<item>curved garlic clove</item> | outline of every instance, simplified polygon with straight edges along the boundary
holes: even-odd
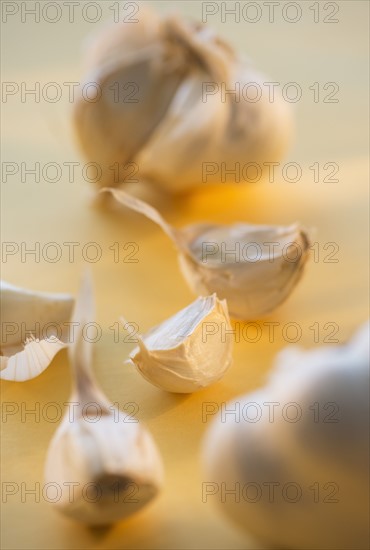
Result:
[[[235,400],[226,406],[227,410],[240,411],[234,415],[215,419],[205,438],[204,457],[207,481],[220,489],[218,503],[226,514],[244,528],[275,547],[303,549],[342,548],[368,548],[369,449],[368,445],[369,427],[369,323],[346,345],[325,347],[306,352],[298,349],[289,349],[281,354],[268,384],[260,390]],[[240,487],[240,501],[228,495],[221,501],[221,486],[225,492],[230,488]]]
[[[92,345],[83,340],[82,333],[84,324],[93,320],[92,288],[89,279],[85,279],[75,309],[74,318],[77,328],[76,340],[69,349],[74,375],[74,389],[70,401],[71,405],[49,446],[45,468],[45,482],[57,484],[61,497],[52,505],[59,511],[66,515],[89,525],[108,525],[130,515],[143,507],[157,494],[163,483],[163,467],[160,455],[152,437],[133,417],[128,421],[119,409],[109,401],[97,385],[91,371]]]
[[[179,255],[180,266],[185,278],[193,292],[200,294],[215,292],[222,298],[226,299],[232,317],[247,320],[251,320],[270,313],[287,299],[302,276],[304,267],[309,256],[310,245],[307,234],[297,224],[290,226],[261,226],[238,223],[228,226],[217,225],[199,228],[202,232],[188,241],[188,253]],[[188,228],[190,235],[196,233],[197,226]]]
[[[67,294],[56,293],[38,292],[18,287],[1,280],[0,287],[1,315],[0,378],[13,381],[24,381],[32,379],[42,373],[49,365],[59,350],[66,346],[65,342],[67,325],[71,317],[74,301],[73,297]]]
[[[232,317],[247,320],[255,319],[272,311],[286,300],[302,276],[304,267],[308,259],[310,243],[306,232],[297,224],[289,226],[269,226],[238,223],[229,226],[206,223],[192,225],[179,229],[172,228],[162,217],[156,209],[144,202],[120,190],[105,188],[103,192],[108,191],[122,204],[144,215],[159,225],[175,244],[179,253],[180,268],[190,288],[198,295],[208,295],[215,292],[221,299],[227,299],[229,312]]]
[[[135,24],[121,23],[106,27],[96,40],[91,42],[88,58],[86,82],[97,82],[101,94],[96,101],[88,101],[81,95],[76,104],[74,121],[78,140],[86,157],[98,163],[102,169],[101,185],[118,186],[125,174],[118,176],[114,167],[134,163],[138,166],[141,179],[161,186],[171,192],[182,192],[199,185],[204,185],[204,160],[216,166],[257,163],[263,168],[263,162],[279,160],[286,149],[291,137],[291,115],[289,107],[275,88],[273,102],[264,84],[268,78],[257,73],[245,62],[238,59],[231,47],[209,28],[196,22],[185,21],[181,16],[161,17],[141,6]],[[251,101],[243,95],[245,88],[252,83],[261,93],[257,101]],[[219,183],[221,179],[219,170],[207,175],[207,183]],[[211,93],[206,93],[206,84],[212,88]],[[236,90],[236,94],[226,93],[226,90]]]
[[[140,337],[139,346],[131,352],[130,358],[144,378],[156,386],[166,391],[178,393],[190,393],[206,387],[222,378],[232,363],[232,352],[233,342],[231,334],[231,327],[226,303],[213,295],[205,298],[200,297],[191,304],[145,334]]]

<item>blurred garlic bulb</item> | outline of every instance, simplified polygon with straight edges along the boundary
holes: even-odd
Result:
[[[132,514],[144,506],[158,493],[163,481],[163,468],[161,458],[150,433],[133,418],[129,421],[106,397],[98,387],[91,372],[91,345],[82,338],[83,327],[94,318],[92,302],[91,282],[85,278],[75,310],[74,321],[78,325],[76,339],[69,349],[74,375],[74,389],[70,402],[71,406],[65,416],[51,441],[47,456],[45,470],[45,483],[59,484],[60,498],[52,505],[58,510],[68,516],[90,525],[103,525],[110,524]]]
[[[169,392],[184,393],[190,393],[201,389],[217,381],[222,378],[232,362],[232,354],[233,342],[231,334],[231,327],[226,302],[218,300],[216,295],[203,298],[199,298],[191,304],[143,335],[139,336],[139,346],[131,352],[130,358],[144,378],[156,386]]]
[[[121,23],[106,27],[91,45],[88,53],[86,87],[93,82],[98,90],[96,100],[81,96],[76,103],[74,122],[78,140],[85,156],[100,165],[102,172],[99,184],[109,186],[117,185],[137,168],[140,179],[156,184],[173,193],[185,191],[195,186],[224,181],[220,168],[222,163],[225,173],[235,168],[237,162],[243,167],[249,163],[258,163],[263,170],[263,163],[279,160],[287,147],[291,132],[291,116],[287,104],[276,89],[271,100],[269,88],[264,84],[268,78],[255,72],[250,66],[236,56],[231,47],[206,26],[196,22],[185,21],[181,16],[161,17],[140,5],[136,23]],[[228,175],[229,181],[235,181],[235,176]]]
[[[110,191],[118,202],[144,215],[159,225],[175,244],[179,253],[180,268],[189,286],[195,294],[204,295],[216,293],[219,298],[226,299],[231,317],[247,320],[255,319],[270,312],[286,300],[302,276],[304,267],[309,256],[310,243],[306,232],[296,224],[289,226],[269,226],[238,223],[229,226],[206,223],[190,225],[178,230],[170,226],[155,209],[148,204],[120,190],[108,188],[101,191]]]
[[[67,294],[38,292],[18,287],[0,280],[1,324],[0,369],[0,378],[17,382],[29,380],[41,374],[49,365],[59,350],[66,346],[68,323],[71,317],[74,301],[73,297]]]
[[[227,405],[227,410],[237,410],[239,414],[222,419],[222,414],[214,421],[205,441],[205,458],[207,487],[227,515],[250,532],[277,548],[308,549],[369,549],[369,325],[365,325],[347,345],[323,347],[306,352],[291,346],[280,355],[269,383],[259,391],[242,397]],[[239,487],[239,502],[225,491],[229,488],[234,488]],[[222,490],[226,496],[221,500]]]

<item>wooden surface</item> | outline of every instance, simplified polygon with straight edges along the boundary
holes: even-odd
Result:
[[[327,322],[338,325],[337,339],[342,343],[367,316],[368,248],[368,143],[367,124],[368,70],[367,66],[368,2],[339,2],[338,24],[313,23],[312,2],[301,2],[302,20],[294,24],[283,21],[278,7],[275,23],[269,23],[266,11],[257,24],[209,17],[209,23],[275,81],[300,83],[303,99],[295,105],[296,140],[285,162],[294,161],[302,165],[302,179],[296,183],[286,182],[280,174],[273,183],[208,187],[176,200],[148,191],[141,192],[175,225],[204,220],[286,224],[297,221],[313,229],[320,257],[312,257],[302,282],[285,305],[266,319],[257,320],[263,333],[257,344],[243,340],[235,346],[234,365],[222,381],[200,393],[183,397],[164,393],[146,382],[132,367],[122,364],[133,344],[115,343],[111,327],[122,314],[145,330],[187,305],[193,298],[180,274],[175,251],[165,235],[149,221],[125,211],[103,210],[92,204],[92,187],[80,176],[71,184],[65,171],[59,183],[21,181],[20,173],[2,182],[2,241],[43,245],[52,241],[57,243],[78,242],[75,261],[70,263],[66,252],[58,263],[21,258],[20,253],[2,262],[2,278],[13,283],[40,290],[76,292],[82,268],[86,265],[81,253],[84,244],[95,241],[102,249],[102,259],[92,265],[96,292],[97,319],[102,328],[102,339],[95,345],[94,370],[108,397],[122,407],[131,402],[138,404],[138,418],[150,428],[163,455],[166,472],[166,487],[157,500],[136,516],[105,531],[89,530],[60,516],[43,499],[37,504],[31,496],[14,495],[2,507],[2,548],[7,549],[114,549],[259,548],[257,543],[237,530],[209,503],[202,503],[200,444],[208,423],[202,422],[202,410],[206,402],[222,403],[239,394],[249,392],[262,384],[277,352],[287,344],[283,327],[288,323],[298,323],[302,329],[301,346],[314,347],[312,324],[320,324],[320,344],[328,333]],[[40,420],[28,415],[25,422],[20,413],[2,421],[1,464],[2,482],[24,483],[28,489],[42,481],[45,452],[57,425],[42,418],[48,403],[57,403],[61,410],[70,393],[70,375],[66,352],[61,352],[42,376],[24,384],[2,383],[2,402],[19,404],[20,409],[40,407]],[[65,14],[59,23],[22,23],[18,14],[2,25],[3,81],[35,83],[77,81],[82,78],[80,60],[81,41],[99,25],[85,23],[80,16],[70,25]],[[19,163],[76,162],[84,163],[71,140],[70,105],[67,97],[56,103],[25,101],[17,94],[2,104],[3,161]],[[136,242],[139,248],[137,263],[114,263],[111,247],[114,243]],[[334,162],[339,166],[338,183],[313,183],[312,164]],[[337,82],[339,103],[313,102],[312,83]],[[162,13],[175,9],[201,20],[201,2],[152,2]],[[337,243],[336,264],[324,261],[331,249],[324,250],[325,243]],[[265,321],[278,321],[274,343],[269,343]],[[105,18],[112,18],[106,3],[101,3]]]

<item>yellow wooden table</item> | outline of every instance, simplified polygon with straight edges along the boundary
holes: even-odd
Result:
[[[262,2],[259,11],[249,5],[239,21],[224,11],[237,3],[151,2],[161,13],[175,10],[201,20],[207,11],[208,22],[282,86],[295,81],[302,89],[302,98],[296,105],[296,141],[287,158],[278,168],[275,181],[204,188],[177,200],[143,190],[143,194],[175,225],[204,220],[227,222],[246,220],[256,223],[287,224],[296,220],[315,229],[313,255],[302,282],[285,305],[266,319],[257,320],[263,336],[255,343],[244,338],[235,347],[234,365],[221,382],[199,393],[185,397],[167,394],[146,383],[132,367],[122,364],[133,344],[115,341],[112,326],[122,314],[145,330],[187,305],[193,298],[179,273],[175,251],[165,235],[150,222],[133,213],[101,210],[92,204],[92,188],[83,177],[83,162],[72,141],[68,87],[63,83],[81,80],[80,52],[82,41],[102,23],[91,21],[102,12],[102,19],[113,20],[119,3],[101,2],[86,8],[86,2],[77,2],[72,23],[65,3],[60,2],[61,20],[50,23],[59,13],[50,5],[37,23],[27,12],[36,2],[3,2],[2,45],[2,78],[7,87],[2,106],[3,167],[1,240],[16,244],[20,251],[2,260],[2,278],[13,283],[40,290],[76,292],[81,272],[86,263],[87,243],[97,243],[102,256],[92,267],[96,291],[97,319],[102,328],[102,339],[95,345],[94,372],[109,398],[123,407],[132,402],[137,406],[139,420],[148,424],[164,457],[167,485],[157,500],[136,516],[107,530],[89,530],[56,514],[40,495],[40,501],[27,492],[42,482],[45,453],[57,424],[48,421],[50,406],[61,411],[69,396],[71,380],[66,352],[61,352],[42,376],[23,384],[1,383],[3,404],[16,403],[20,410],[11,416],[2,415],[1,460],[2,483],[14,483],[19,491],[2,503],[2,548],[7,549],[75,549],[100,548],[185,549],[258,548],[258,543],[238,531],[209,503],[203,503],[200,444],[208,423],[201,419],[206,402],[220,405],[236,395],[253,390],[263,383],[277,351],[289,343],[288,323],[298,323],[302,331],[298,342],[305,347],[320,345],[337,326],[335,337],[342,343],[367,316],[368,126],[368,2],[338,1],[327,4],[307,1],[298,2],[301,18],[295,22],[295,10],[279,2],[272,16]],[[137,263],[114,262],[113,248],[131,242],[138,243]],[[301,180],[293,184],[283,175],[285,162],[297,162],[302,170]],[[64,91],[56,103],[44,100],[46,83],[57,82]],[[42,171],[49,162],[62,167],[59,182],[46,181]],[[46,244],[55,241],[63,252],[59,261],[51,263]],[[267,321],[278,321],[274,341],[269,343]],[[74,261],[70,262],[66,242],[77,242]],[[78,162],[72,183],[65,163]],[[40,181],[27,171],[40,162]],[[40,259],[25,251],[40,246]],[[58,178],[49,166],[46,179]],[[329,93],[339,102],[326,102]],[[210,4],[219,8],[212,16]],[[132,9],[121,3],[119,9]],[[34,88],[37,96],[26,92]]]

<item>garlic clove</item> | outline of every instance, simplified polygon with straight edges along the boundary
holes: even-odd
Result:
[[[179,16],[161,17],[141,6],[134,26],[128,22],[107,26],[96,40],[91,42],[88,57],[86,82],[96,82],[101,93],[96,101],[89,101],[81,94],[76,103],[74,120],[77,138],[86,157],[99,164],[102,169],[101,186],[116,186],[125,178],[117,176],[116,167],[132,163],[139,167],[141,180],[153,183],[175,193],[186,191],[193,187],[221,181],[220,169],[204,176],[204,160],[217,166],[256,163],[263,169],[265,161],[279,160],[290,142],[292,125],[290,107],[275,88],[273,102],[264,84],[268,78],[257,73],[234,53],[233,48],[209,28],[196,22],[187,21]],[[244,94],[251,82],[261,97],[251,102]],[[206,84],[213,90],[206,94]]]
[[[82,95],[75,105],[74,118],[76,134],[81,148],[86,157],[98,162],[102,170],[101,185],[116,185],[120,183],[125,165],[137,161],[136,156],[164,116],[185,70],[180,67],[170,72],[169,62],[165,47],[161,42],[161,29],[158,20],[153,13],[141,7],[139,21],[133,25],[122,23],[104,30],[95,42],[91,43],[88,62],[89,73],[85,79],[86,83],[95,82],[102,95],[96,102],[88,102]],[[115,164],[121,168],[118,176],[114,169]]]
[[[174,192],[183,190],[188,185],[183,180],[183,175],[189,170],[189,158],[191,158],[192,171],[202,175],[204,159],[213,159],[214,150],[220,147],[220,140],[230,116],[230,105],[220,109],[220,95],[211,95],[207,98],[207,102],[200,101],[204,84],[204,66],[200,61],[200,68],[194,68],[179,85],[172,101],[167,108],[166,115],[154,130],[147,141],[137,155],[136,161],[144,179],[156,181],[169,186],[163,182],[170,182],[170,186],[167,190]],[[176,17],[167,22],[167,31],[173,39],[180,43],[184,43],[199,60],[206,59],[209,72],[213,79],[217,80],[228,81],[229,75],[228,61],[232,57],[230,51],[226,51],[226,58],[220,48],[212,48],[206,40],[202,40],[202,33],[193,35],[189,28]],[[163,158],[168,158],[168,151],[176,151],[169,161],[163,162]]]
[[[228,226],[214,226],[202,231],[199,235],[188,241],[188,253],[179,256],[181,270],[190,288],[197,294],[215,292],[222,298],[226,299],[232,317],[247,320],[251,320],[270,313],[287,299],[302,276],[304,268],[309,256],[310,243],[306,232],[297,224],[289,226],[260,226],[239,223]],[[194,227],[190,232],[194,234]]]
[[[156,386],[166,391],[178,393],[190,393],[201,389],[217,381],[222,378],[232,363],[232,342],[230,320],[225,302],[213,295],[208,297],[200,297],[191,304],[140,337],[139,346],[131,352],[130,358],[144,378]]]
[[[192,53],[199,62],[180,84],[165,115],[135,158],[143,180],[156,182],[170,192],[177,193],[205,183],[219,183],[224,176],[234,183],[233,176],[221,175],[220,166],[234,167],[238,165],[245,166],[252,161],[262,173],[266,159],[278,159],[282,157],[291,138],[291,116],[289,108],[277,92],[272,103],[263,95],[258,102],[247,101],[236,92],[236,100],[222,99],[222,88],[233,90],[242,90],[252,83],[258,89],[263,89],[267,78],[238,62],[231,48],[205,27],[195,28],[178,18],[168,21],[169,32]],[[205,95],[205,84],[214,86],[217,92]],[[212,174],[205,172],[205,158],[208,165],[215,169]],[[176,152],[169,159],[168,151]]]
[[[249,320],[268,314],[285,301],[301,278],[309,255],[310,242],[307,233],[297,224],[286,226],[273,226],[238,223],[226,226],[208,223],[194,224],[177,230],[166,222],[155,208],[121,190],[104,188],[102,192],[109,191],[118,202],[144,215],[162,228],[178,248],[180,268],[189,286],[195,294],[204,295],[216,293],[219,298],[227,300],[230,315],[234,318]]]
[[[264,541],[279,548],[315,549],[330,548],[368,548],[369,449],[368,445],[369,427],[369,323],[345,345],[326,346],[308,351],[289,349],[281,354],[266,386],[255,392],[241,397],[226,405],[225,410],[234,410],[235,414],[222,418],[222,413],[212,423],[204,441],[204,459],[207,482],[218,488],[217,501],[228,517]],[[240,487],[240,500],[228,496],[222,500],[221,486],[225,492],[230,488]]]
[[[147,430],[133,418],[128,420],[118,408],[110,402],[97,385],[91,371],[92,345],[83,339],[83,327],[88,322],[92,322],[94,313],[91,279],[86,275],[77,301],[74,316],[77,329],[76,338],[69,349],[74,376],[74,389],[71,397],[69,409],[56,432],[50,444],[45,465],[45,483],[57,484],[61,496],[53,505],[55,509],[68,516],[89,525],[107,525],[126,517],[139,510],[156,496],[163,483],[163,467],[161,458],[153,438]]]
[[[1,337],[0,378],[12,381],[24,381],[32,379],[42,373],[49,365],[57,353],[66,346],[67,330],[73,307],[74,301],[73,297],[67,294],[37,292],[12,285],[1,280]]]
[[[152,500],[158,493],[163,483],[163,467],[159,453],[149,432],[137,423],[124,423],[125,415],[111,404],[109,413],[102,409],[102,416],[95,422],[97,407],[94,399],[94,414],[89,422],[87,414],[78,416],[72,423],[65,419],[55,434],[49,447],[45,470],[45,482],[56,484],[61,488],[61,498],[53,505],[55,509],[71,518],[90,525],[107,525],[123,519],[136,512]],[[73,485],[73,497],[69,492]]]

